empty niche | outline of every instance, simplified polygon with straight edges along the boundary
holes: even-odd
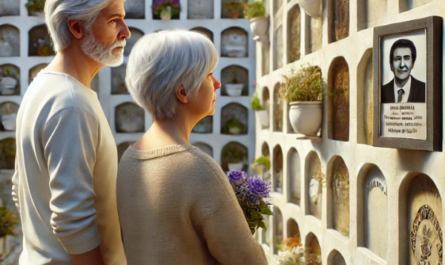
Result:
[[[1,122],[0,127],[0,131],[15,131],[16,127],[16,122],[17,114],[19,107],[16,103],[8,101],[0,104],[0,118]]]
[[[240,66],[229,66],[223,69],[221,73],[221,96],[249,96],[248,89],[248,70]]]
[[[277,254],[280,249],[283,239],[283,218],[282,214],[280,210],[277,206],[273,206],[273,235],[274,241],[273,248],[274,254]]]
[[[399,218],[400,230],[400,250],[399,254],[400,264],[442,264],[442,232],[441,228],[442,220],[442,204],[440,194],[434,182],[427,175],[421,174],[409,174],[402,183],[400,187],[399,200],[400,214]]]
[[[301,55],[300,47],[301,41],[301,14],[299,5],[294,5],[289,12],[288,17],[288,41],[287,62],[290,63],[299,60]]]
[[[336,249],[332,250],[328,257],[328,265],[346,265],[346,263],[344,258]]]
[[[214,38],[213,37],[213,32],[205,28],[201,27],[194,27],[196,28],[192,28],[191,31],[195,31],[203,34],[206,36],[213,42]]]
[[[197,123],[192,130],[192,133],[203,133],[201,134],[213,133],[213,116],[206,116]]]
[[[233,27],[227,29],[222,32],[222,36],[221,40],[222,42],[221,49],[222,49],[221,53],[221,57],[238,57],[236,58],[244,57],[248,57],[248,36],[247,32],[243,29],[237,27]]]
[[[7,139],[0,140],[0,169],[14,169],[15,164],[16,148],[16,140],[13,138],[5,138]]]
[[[407,11],[420,6],[433,2],[435,0],[399,0],[399,8],[400,12],[402,12]]]
[[[115,128],[117,133],[135,133],[144,132],[145,127],[144,110],[140,107],[133,103],[128,102],[118,105],[115,109]]]
[[[333,0],[329,2],[329,7],[328,5],[329,11],[329,29],[328,33],[329,39],[329,43],[331,43],[348,37],[349,33],[349,0]]]
[[[212,157],[213,157],[213,149],[210,145],[200,142],[192,144],[196,147],[197,147],[202,151]]]
[[[358,66],[357,77],[358,87],[357,92],[357,96],[359,104],[357,104],[357,115],[358,119],[357,126],[357,139],[358,143],[372,145],[373,133],[373,73],[372,52],[372,48],[369,48],[365,53],[360,61]]]
[[[243,18],[243,4],[241,1],[227,0],[221,0],[221,18],[233,18],[231,19]]]
[[[128,90],[127,89],[125,81],[126,69],[126,64],[122,64],[122,65],[116,67],[112,67],[111,70],[112,73],[111,78],[112,78],[111,83],[112,87],[111,94],[115,95],[122,94],[129,94]]]
[[[261,228],[262,232],[262,243],[267,245],[270,246],[270,241],[271,243],[269,229],[265,229]],[[272,218],[272,216],[270,216],[266,215],[264,218],[264,223],[265,223],[267,228],[271,227],[270,226],[270,218]]]
[[[161,20],[161,16],[159,15],[154,14],[154,10],[153,6],[164,3],[163,1],[155,0],[153,0],[152,5],[152,16],[153,20]],[[177,7],[175,8],[180,8],[180,1],[178,0],[169,0],[168,2],[175,6]],[[179,13],[172,16],[170,11],[170,19],[179,20],[180,18],[180,10]],[[157,32],[156,30],[155,32]]]
[[[292,218],[290,218],[287,222],[287,237],[289,238],[291,237],[295,239],[297,244],[300,243],[301,245],[301,237],[299,227],[297,222]]]
[[[144,19],[145,17],[145,0],[127,0],[124,2],[124,6],[126,14],[125,18],[128,19]]]
[[[272,116],[270,114],[270,102],[269,89],[266,87],[264,87],[262,91],[262,97],[263,103],[262,101],[263,108],[267,111],[268,117]],[[269,128],[269,126],[270,122],[264,127],[265,128]],[[270,118],[268,119],[270,120]]]
[[[273,131],[277,131],[282,132],[283,128],[283,100],[280,98],[279,93],[280,85],[281,84],[277,83],[274,88],[274,99],[273,118]]]
[[[273,62],[274,70],[278,69],[283,67],[283,28],[284,27],[280,26],[274,31],[274,37]]]
[[[358,10],[357,16],[358,30],[362,30],[368,28],[379,25],[386,18],[387,8],[387,0],[359,0],[357,4]]]
[[[48,66],[48,64],[44,63],[43,64],[39,64],[33,67],[29,70],[29,85],[32,82],[39,72]]]
[[[342,158],[337,156],[333,158],[332,164],[330,167],[330,191],[332,198],[328,200],[328,204],[333,204],[328,207],[328,211],[331,211],[332,219],[332,225],[328,228],[332,228],[338,231],[345,236],[349,236],[349,222],[350,218],[349,213],[350,206],[349,191],[349,175],[348,170]]]
[[[188,19],[213,19],[214,17],[214,5],[213,0],[187,0],[187,5]]]
[[[0,3],[0,17],[3,16],[16,16],[20,15],[20,1],[12,0],[2,0]],[[1,51],[1,47],[0,49]]]
[[[20,68],[14,65],[10,64],[3,64],[5,65],[0,65],[0,93],[2,96],[11,95],[20,95]]]
[[[306,14],[305,16],[306,24],[306,41],[305,45],[306,49],[306,54],[310,54],[311,53],[321,49],[322,45],[322,19],[320,18],[313,18],[310,16]]]
[[[281,193],[283,193],[283,154],[280,145],[278,145],[274,148],[273,153],[273,181],[274,191]]]
[[[124,56],[129,56],[130,53],[133,47],[139,38],[141,38],[144,34],[143,32],[138,29],[130,27],[129,29],[131,33],[131,37],[125,41],[127,42],[127,43],[124,49]]]
[[[1,25],[0,28],[0,57],[15,57],[20,56],[20,34],[18,28],[15,27],[11,25]]]
[[[29,32],[29,35],[28,56],[51,56],[55,55],[55,53],[53,49],[53,44],[51,39],[47,28],[46,25],[41,25],[33,27]]]
[[[358,204],[358,215],[359,219],[357,223],[358,227],[358,245],[367,248],[386,261],[387,255],[388,229],[388,209],[387,186],[386,180],[383,174],[379,168],[372,164],[367,164],[360,170],[357,183],[358,191],[357,206]]]
[[[331,64],[329,72],[328,83],[328,89],[330,96],[329,105],[330,103],[329,112],[329,122],[328,122],[330,131],[329,136],[330,139],[345,141],[349,141],[349,71],[347,63],[343,57],[336,57]]]
[[[224,172],[231,170],[240,170],[247,171],[248,165],[248,149],[243,145],[237,142],[230,142],[224,146],[221,151],[221,165]]]
[[[122,143],[117,146],[118,156],[118,160],[119,162],[121,158],[124,153],[128,148],[128,147],[134,143],[134,141],[127,141]]]
[[[230,103],[223,107],[221,113],[221,134],[237,135],[248,134],[248,112],[247,108],[237,103]]]
[[[287,163],[289,183],[288,192],[289,196],[288,201],[298,205],[300,205],[301,195],[301,186],[300,169],[301,171],[300,164],[300,158],[299,154],[295,148],[291,148],[289,152],[288,153],[288,158]]]
[[[306,214],[312,215],[321,220],[322,214],[322,196],[323,190],[326,186],[326,180],[324,175],[321,170],[321,163],[319,158],[317,154],[313,150],[308,156],[306,163],[306,191],[307,197],[306,202],[306,209],[310,209]]]
[[[270,45],[261,45],[261,52],[262,54],[261,59],[262,57],[261,62],[262,76],[267,75],[269,74],[270,70]]]
[[[306,237],[305,242],[305,249],[306,255],[305,259],[306,263],[305,264],[321,265],[322,264],[321,257],[321,250],[319,242],[317,238],[313,233],[309,233]]]

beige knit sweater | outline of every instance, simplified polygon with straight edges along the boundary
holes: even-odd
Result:
[[[253,238],[227,177],[216,162],[209,156],[195,147],[187,145],[173,145],[165,148],[143,151],[129,147],[124,154],[119,165],[117,188],[118,209],[127,261],[129,265],[163,264],[161,265],[175,264],[192,265],[197,264],[258,265],[267,264],[263,249]]]

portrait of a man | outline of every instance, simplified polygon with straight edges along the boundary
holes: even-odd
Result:
[[[394,78],[386,84],[381,87],[381,103],[401,103],[405,102],[416,103],[425,103],[425,83],[414,78],[411,74],[412,69],[414,68],[417,56],[416,48],[413,42],[407,39],[399,39],[391,46],[389,60],[390,64],[390,68],[394,75]]]

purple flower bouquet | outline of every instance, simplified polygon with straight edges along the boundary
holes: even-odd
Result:
[[[263,215],[272,215],[272,212],[269,207],[270,203],[265,200],[265,198],[270,198],[270,194],[271,188],[270,183],[264,181],[259,177],[255,175],[247,178],[247,174],[243,171],[234,170],[227,172],[227,176],[230,182],[247,221],[253,235],[259,226],[260,227],[267,230]]]

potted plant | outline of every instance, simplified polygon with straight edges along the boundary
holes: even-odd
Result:
[[[284,75],[285,82],[280,85],[279,95],[288,101],[290,106],[289,116],[292,127],[295,132],[303,134],[307,136],[316,136],[321,126],[322,120],[322,95],[324,84],[321,75],[321,70],[317,67],[311,66],[302,67],[297,73],[292,69],[290,75]]]
[[[307,14],[313,18],[319,18],[321,14],[321,0],[300,0],[299,3],[300,6],[304,9]]]
[[[244,124],[234,117],[233,117],[227,121],[225,125],[225,129],[226,133],[230,134],[237,135],[241,134],[243,131],[245,126]]]
[[[250,19],[250,27],[254,37],[253,39],[256,41],[261,41],[264,45],[268,44],[268,37],[267,33],[268,29],[268,18],[266,17],[266,13],[264,3],[260,0],[257,0],[250,2],[245,5],[245,18]]]
[[[152,7],[153,11],[154,14],[160,16],[161,20],[165,21],[169,21],[172,17],[177,15],[180,13],[181,9],[179,4],[179,0],[158,0],[156,1],[155,1]]]
[[[243,170],[245,154],[244,153],[238,146],[234,145],[230,145],[223,148],[222,155],[222,163],[227,162],[227,164],[229,171],[236,170]]]
[[[11,210],[1,205],[0,210],[0,257],[3,256],[4,252],[4,246],[5,240],[7,235],[11,235],[15,236],[14,229],[18,221]]]
[[[28,11],[28,15],[31,16],[42,16],[43,10],[44,12],[45,0],[29,0],[25,5]]]
[[[244,9],[244,3],[239,0],[233,0],[226,2],[224,5],[228,12],[229,10],[230,14],[230,18],[235,19],[239,18],[240,14],[242,14],[242,13]]]
[[[244,84],[240,83],[239,82],[237,78],[236,73],[237,72],[233,71],[233,78],[231,82],[232,83],[225,84],[226,93],[230,96],[241,96],[243,90]]]
[[[255,93],[251,100],[251,109],[255,111],[256,116],[257,120],[259,120],[261,125],[263,128],[267,128],[269,125],[269,115],[267,110],[264,110],[264,109],[257,94]]]

